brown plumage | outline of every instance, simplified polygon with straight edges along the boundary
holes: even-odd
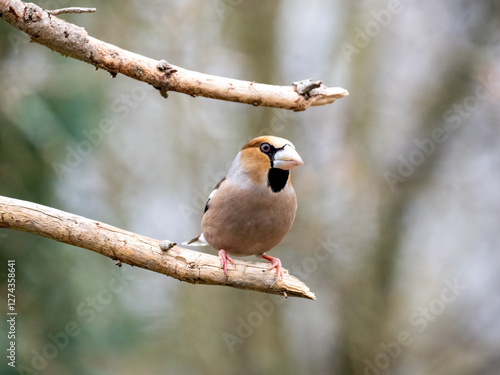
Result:
[[[222,266],[227,274],[227,261],[234,263],[227,253],[238,256],[256,255],[272,262],[271,269],[276,267],[278,279],[282,276],[280,260],[265,254],[279,243],[289,231],[294,220],[297,206],[296,195],[291,183],[290,169],[303,163],[292,143],[282,138],[271,136],[262,136],[249,141],[236,156],[226,177],[221,180],[209,197],[201,224],[203,234],[185,244],[200,244],[205,242],[219,251]]]

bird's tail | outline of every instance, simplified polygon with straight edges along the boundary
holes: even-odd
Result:
[[[208,244],[203,236],[203,234],[201,234],[196,237],[190,240],[183,242],[182,245],[195,246],[208,246]]]

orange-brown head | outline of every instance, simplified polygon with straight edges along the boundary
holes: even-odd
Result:
[[[302,159],[296,151],[294,145],[288,140],[278,137],[268,135],[255,138],[250,141],[243,147],[233,163],[233,167],[238,166],[239,171],[243,172],[245,176],[233,176],[240,179],[244,178],[248,178],[254,183],[263,186],[270,186],[273,191],[279,191],[284,187],[286,183],[290,184],[290,169],[303,164]],[[231,176],[231,170],[227,177]]]

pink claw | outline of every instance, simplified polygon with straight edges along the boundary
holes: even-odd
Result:
[[[266,255],[267,254],[261,254],[260,257],[271,262],[271,265],[268,270],[273,270],[271,269],[276,268],[276,273],[277,275],[275,283],[283,278],[283,268],[282,268],[280,259]]]
[[[234,265],[235,264],[233,259],[227,255],[227,253],[225,250],[221,249],[218,254],[219,254],[219,256],[221,264],[221,268],[225,269],[224,270],[224,272],[227,276],[227,263],[228,261]]]

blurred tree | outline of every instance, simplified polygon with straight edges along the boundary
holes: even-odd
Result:
[[[83,86],[79,75],[74,72],[82,68],[78,62],[72,62],[42,47],[32,46],[22,34],[5,23],[0,22],[0,47],[5,53],[0,54],[0,88],[0,163],[0,194],[51,206],[59,206],[56,190],[60,181],[53,165],[54,159],[64,163],[68,149],[74,149],[84,137],[83,131],[93,125],[101,115],[102,101],[101,83],[97,80],[89,81]],[[0,230],[0,276],[2,291],[6,290],[7,259],[16,259],[16,307],[19,314],[17,318],[17,364],[20,370],[28,368],[40,371],[50,368],[57,368],[57,373],[85,374],[80,359],[81,341],[64,345],[54,353],[48,346],[54,344],[49,337],[65,331],[66,323],[74,321],[81,325],[76,309],[85,298],[100,290],[109,277],[95,272],[99,270],[111,270],[113,266],[96,259],[91,254],[68,252],[63,245],[42,238],[12,231]],[[98,341],[114,340],[112,332],[104,330],[99,336]],[[0,365],[0,373],[12,373],[12,369],[3,360]],[[24,80],[22,76],[30,77],[32,82]],[[118,302],[112,310],[120,307]],[[3,319],[2,328],[7,326]],[[3,344],[6,337],[2,336]]]
[[[33,349],[41,350],[68,320],[75,320],[85,328],[46,368],[45,373],[206,373],[423,374],[494,374],[498,366],[498,271],[498,226],[500,207],[498,76],[499,29],[498,1],[390,2],[386,1],[302,3],[298,1],[254,3],[247,1],[167,2],[153,0],[143,3],[109,1],[96,15],[77,20],[99,38],[131,50],[203,72],[272,83],[289,83],[290,72],[331,72],[332,82],[348,88],[352,96],[332,107],[285,115],[276,110],[171,95],[167,101],[145,92],[124,117],[114,111],[118,99],[140,87],[120,77],[110,81],[107,75],[30,44],[0,21],[0,88],[0,183],[0,193],[81,213],[154,237],[173,236],[180,242],[198,231],[205,198],[242,143],[262,131],[271,130],[294,141],[306,163],[294,176],[300,206],[294,228],[277,250],[286,249],[285,267],[303,273],[318,297],[317,303],[287,299],[283,304],[256,293],[188,285],[125,267],[133,281],[89,322],[91,312],[80,314],[75,309],[103,291],[116,270],[112,264],[84,251],[66,252],[56,244],[22,234],[0,231],[1,262],[14,256],[19,265],[20,356],[19,362],[30,364]],[[67,156],[65,148],[79,143],[85,129],[108,117],[120,125],[73,171],[58,180],[50,164]],[[353,45],[355,53],[346,55],[344,42]],[[317,246],[330,254],[319,261]],[[444,141],[433,141],[442,128]],[[398,178],[388,182],[387,172]],[[232,346],[224,339],[235,336]]]

